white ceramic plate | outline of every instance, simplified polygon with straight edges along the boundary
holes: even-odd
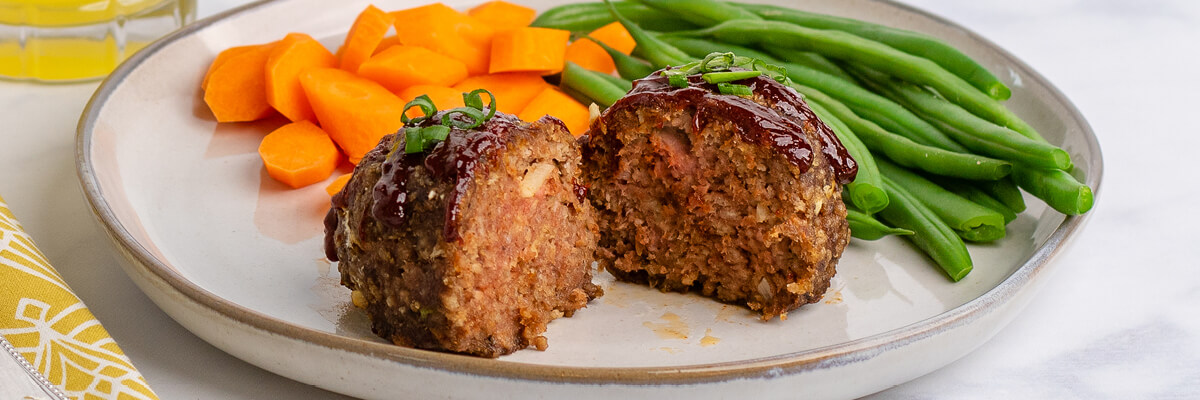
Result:
[[[992,245],[970,247],[976,269],[964,280],[954,284],[905,241],[893,238],[849,246],[825,300],[791,313],[786,321],[761,322],[749,311],[691,295],[667,294],[598,276],[607,294],[574,317],[550,324],[548,351],[524,350],[496,361],[392,346],[371,334],[364,315],[349,304],[349,291],[339,286],[336,266],[323,261],[320,221],[329,203],[322,184],[291,191],[265,176],[255,150],[262,134],[281,122],[217,125],[200,100],[199,81],[216,52],[231,46],[272,41],[291,31],[303,31],[334,45],[366,1],[287,0],[253,4],[200,22],[145,49],[113,73],[93,98],[81,119],[77,148],[80,178],[96,214],[127,261],[126,272],[164,310],[192,332],[229,353],[273,372],[327,389],[360,397],[433,397],[544,398],[674,397],[705,398],[751,396],[763,398],[846,397],[868,394],[920,376],[957,359],[989,339],[1023,307],[1046,274],[1048,262],[1087,218],[1066,218],[1031,197],[1029,209],[1010,225],[1008,237]],[[1001,49],[955,24],[901,5],[871,0],[790,2],[789,6],[874,21],[934,34],[965,50],[1011,84],[1014,94],[1009,106],[1073,156],[1078,174],[1098,190],[1102,159],[1095,136],[1074,107],[1039,75]],[[375,1],[383,9],[407,8],[417,1]],[[469,1],[449,1],[450,6],[465,8]],[[526,1],[545,8],[550,1]]]

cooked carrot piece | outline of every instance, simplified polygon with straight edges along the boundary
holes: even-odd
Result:
[[[612,59],[603,48],[590,40],[580,39],[569,44],[565,52],[565,60],[573,62],[587,69],[605,73],[611,73],[616,70]],[[628,31],[619,23],[614,22],[597,29],[588,34],[591,38],[597,40],[626,54],[630,54],[636,45]]]
[[[267,102],[291,121],[313,120],[315,116],[309,101],[302,88],[298,76],[304,70],[314,68],[336,67],[338,60],[324,46],[307,34],[299,33],[291,33],[275,46],[269,57],[265,66],[266,94]]]
[[[423,47],[454,58],[465,63],[470,74],[482,74],[488,72],[488,64],[492,38],[495,32],[490,26],[441,3],[427,5],[393,12],[398,41],[403,44]]]
[[[401,44],[396,36],[389,36],[384,38],[383,38],[377,46],[372,55],[376,55],[393,46]]]
[[[461,61],[421,47],[402,45],[396,45],[372,57],[359,68],[358,75],[373,80],[397,94],[410,86],[419,85],[451,86],[466,78],[468,73],[466,67]]]
[[[264,137],[259,147],[259,153],[269,176],[293,188],[300,188],[324,180],[329,177],[336,168],[340,158],[340,153],[327,133],[309,121],[305,120],[284,125]]]
[[[587,107],[555,88],[551,87],[545,89],[532,100],[517,116],[521,119],[528,122],[535,121],[546,115],[552,116],[563,122],[571,133],[577,137],[582,135],[589,129],[590,115]]]
[[[361,12],[353,23],[340,51],[340,62],[339,67],[350,72],[357,72],[360,65],[372,55],[394,23],[395,17],[381,10],[373,5],[369,6]]]
[[[537,15],[537,11],[531,8],[515,4],[500,0],[494,0],[482,4],[468,10],[468,15],[488,24],[498,32],[501,32],[517,28],[529,26]]]
[[[517,114],[535,97],[548,87],[552,87],[541,78],[540,74],[515,72],[472,76],[455,85],[454,88],[460,92],[468,92],[478,89],[488,89],[497,99],[497,111],[513,114]]]
[[[205,88],[204,99],[218,122],[238,122],[258,120],[270,116],[273,110],[267,100],[264,70],[268,58],[276,45],[257,46],[230,56],[209,74],[209,79]]]
[[[383,136],[396,132],[403,126],[402,113],[404,102],[385,88],[374,82],[337,68],[317,68],[305,70],[300,76],[300,81],[320,124],[334,141],[340,146],[352,163],[356,164],[370,150],[375,147]]]
[[[238,55],[261,46],[266,46],[270,44],[263,44],[259,45],[254,45],[231,47],[219,53],[214,59],[202,80],[201,85],[201,89],[206,89],[211,76],[217,69],[231,58]]]
[[[491,57],[489,67],[489,73],[516,72],[534,72],[545,75],[561,71],[564,64],[564,56],[571,32],[565,30],[531,27],[514,29],[496,34],[492,42]]]
[[[464,106],[464,101],[462,95],[463,91],[451,87],[428,85],[417,85],[410,87],[399,93],[399,97],[406,103],[422,95],[427,95],[434,104],[438,110],[445,110]],[[406,114],[411,118],[415,118],[423,116],[422,111],[414,107]]]
[[[325,188],[326,192],[331,196],[335,195],[339,192],[345,187],[352,175],[353,174],[348,173],[339,176],[333,181]]]

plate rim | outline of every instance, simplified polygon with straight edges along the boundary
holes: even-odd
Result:
[[[260,0],[219,13],[184,27],[142,49],[123,63],[103,81],[86,105],[77,126],[75,156],[77,177],[93,214],[125,255],[136,259],[138,267],[189,300],[228,319],[255,329],[310,344],[411,366],[485,377],[516,379],[555,383],[590,384],[660,385],[719,382],[728,380],[778,377],[868,360],[891,349],[906,346],[978,319],[1004,304],[1046,271],[1050,261],[1061,252],[1094,212],[1078,216],[1067,216],[1043,244],[1034,250],[1029,259],[994,287],[968,302],[934,316],[875,335],[813,349],[739,361],[664,367],[600,367],[556,366],[488,359],[412,348],[348,337],[299,326],[240,305],[201,288],[175,271],[138,242],[119,220],[104,195],[95,170],[91,152],[93,133],[101,111],[115,91],[138,66],[167,46],[214,24],[261,7],[292,0]],[[918,14],[957,30],[994,51],[1037,85],[1045,87],[1053,100],[1063,105],[1073,121],[1079,126],[1088,152],[1093,155],[1087,166],[1088,175],[1085,183],[1092,187],[1094,200],[1098,202],[1103,172],[1103,158],[1097,136],[1080,111],[1057,87],[1010,52],[978,34],[954,22],[916,7],[889,0],[869,0]]]

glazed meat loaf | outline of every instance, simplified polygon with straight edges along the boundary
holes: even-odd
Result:
[[[547,343],[543,333],[552,319],[573,314],[602,292],[592,281],[591,271],[598,232],[594,214],[577,181],[581,162],[578,144],[559,120],[547,116],[531,124],[499,112],[480,127],[467,130],[454,128],[446,139],[425,153],[405,154],[403,133],[385,137],[357,166],[347,186],[334,197],[326,221],[326,254],[332,260],[338,260],[343,284],[361,296],[375,333],[400,345],[494,358],[530,346],[545,350]],[[441,113],[429,120],[441,120]]]
[[[785,318],[788,311],[820,299],[828,286],[838,260],[850,237],[841,196],[841,184],[852,180],[858,168],[829,128],[819,121],[794,90],[764,76],[733,82],[751,88],[752,96],[725,95],[693,74],[684,88],[671,86],[666,78],[657,73],[636,82],[633,90],[594,120],[584,145],[586,182],[590,185],[589,198],[599,214],[600,242],[597,257],[602,266],[619,279],[645,283],[665,291],[695,291],[722,301],[741,304],[762,312],[762,319]]]

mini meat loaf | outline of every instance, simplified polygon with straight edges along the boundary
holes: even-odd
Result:
[[[734,82],[751,88],[751,96],[722,95],[694,74],[685,88],[672,87],[666,78],[657,73],[636,82],[633,90],[594,120],[584,146],[585,176],[590,188],[589,198],[598,211],[601,236],[597,257],[602,266],[621,280],[643,282],[665,291],[695,291],[725,302],[743,304],[762,313],[764,321],[820,299],[834,274],[836,264],[850,237],[841,196],[841,184],[852,180],[858,168],[829,128],[819,121],[795,91],[763,75]]]
[[[603,292],[592,282],[591,267],[598,235],[594,212],[577,181],[581,162],[578,144],[559,120],[546,116],[532,124],[499,112],[480,127],[468,130],[454,128],[446,139],[425,153],[405,154],[403,133],[386,137],[360,161],[346,187],[335,196],[325,221],[327,257],[338,261],[343,284],[361,295],[376,334],[401,345],[495,358],[532,345],[541,351],[548,346],[543,333],[551,320],[572,314]],[[441,120],[441,113],[429,120]]]

